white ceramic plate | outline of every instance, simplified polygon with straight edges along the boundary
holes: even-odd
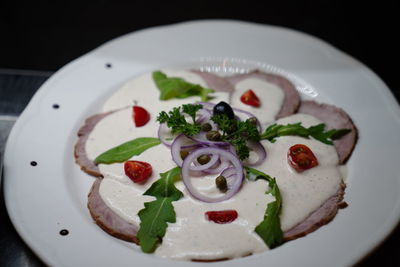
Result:
[[[112,41],[70,63],[55,74],[41,87],[17,122],[10,135],[5,152],[5,195],[8,212],[18,232],[30,247],[48,264],[56,266],[196,266],[200,263],[170,261],[141,253],[137,247],[110,237],[94,225],[86,207],[86,197],[93,179],[80,171],[73,158],[73,146],[76,140],[76,133],[85,117],[97,112],[105,98],[130,77],[165,66],[210,67],[218,71],[236,72],[250,67],[271,70],[283,70],[297,84],[299,89],[319,101],[335,104],[345,109],[355,121],[360,133],[360,139],[348,165],[348,184],[345,199],[350,206],[339,212],[334,221],[304,238],[289,242],[278,248],[268,252],[240,259],[209,264],[215,266],[251,266],[292,264],[314,266],[344,266],[354,264],[388,235],[400,218],[400,166],[398,162],[400,119],[399,107],[385,84],[367,68],[355,60],[318,39],[294,31],[276,27],[231,21],[198,21],[154,28],[132,33]],[[69,229],[69,235],[63,237],[58,233],[63,229]],[[38,162],[36,166],[30,166],[32,161]],[[59,104],[59,109],[53,108],[53,104]]]

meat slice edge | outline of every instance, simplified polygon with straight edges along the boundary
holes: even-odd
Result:
[[[283,91],[284,95],[284,100],[281,109],[277,115],[276,114],[276,119],[282,118],[293,114],[297,111],[300,105],[300,96],[295,86],[286,78],[280,75],[271,73],[262,72],[258,70],[256,70],[248,73],[235,75],[227,77],[225,78],[229,81],[234,85],[239,82],[245,79],[251,78],[255,78],[263,80],[274,84],[279,87]]]
[[[77,134],[78,136],[78,140],[74,148],[74,155],[76,163],[80,166],[81,170],[85,172],[90,175],[97,177],[102,177],[98,167],[93,161],[88,158],[85,147],[87,141],[90,134],[98,122],[105,117],[113,113],[115,111],[105,112],[106,113],[97,114],[87,118],[83,126],[79,129]]]
[[[207,86],[216,91],[227,92],[229,93],[234,91],[234,87],[233,86],[228,80],[223,77],[216,75],[212,73],[199,71],[197,70],[192,70],[191,72],[195,73],[198,75],[206,82]]]
[[[103,200],[99,192],[100,184],[102,179],[97,179],[93,184],[89,194],[88,195],[88,202],[87,206],[94,221],[99,227],[109,234],[117,238],[130,242],[139,243],[139,241],[136,235],[138,230],[137,226],[128,222],[121,217],[109,208]]]
[[[344,128],[351,129],[351,132],[350,132],[341,138],[333,142],[339,157],[340,164],[344,164],[349,158],[352,153],[357,142],[358,136],[358,131],[352,120],[348,114],[342,109],[332,105],[319,103],[311,100],[303,101],[302,100],[298,113],[302,113],[311,115],[319,119],[325,123],[328,129],[336,128],[337,129]]]
[[[139,244],[139,240],[136,236],[138,230],[137,226],[126,221],[121,217],[110,209],[102,199],[100,195],[99,190],[101,179],[96,179],[92,187],[88,196],[88,207],[91,215],[96,224],[100,227],[107,233],[122,240]],[[343,200],[345,188],[345,184],[342,183],[337,193],[326,200],[318,209],[313,212],[303,221],[289,230],[284,232],[284,241],[290,241],[305,236],[331,221],[335,216],[340,208],[347,206],[347,205]],[[224,259],[210,259],[210,261],[221,260],[226,260]],[[195,261],[200,261],[197,259],[192,259]]]
[[[342,183],[339,189],[336,194],[327,199],[318,209],[313,212],[303,221],[294,227],[289,230],[284,232],[284,240],[287,241],[293,240],[306,235],[316,230],[322,226],[328,223],[335,217],[337,213],[339,208],[343,208],[348,205],[343,201],[346,184]]]

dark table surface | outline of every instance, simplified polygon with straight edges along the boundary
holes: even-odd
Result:
[[[396,13],[399,9],[397,1],[383,1],[379,4],[362,2],[362,5],[348,1],[279,1],[273,2],[259,1],[255,4],[250,1],[232,1],[228,4],[217,1],[184,2],[172,5],[171,1],[156,4],[152,2],[144,3],[101,0],[93,2],[89,1],[76,5],[71,2],[53,3],[14,1],[0,1],[0,26],[1,31],[0,44],[0,151],[2,151],[5,139],[14,121],[23,110],[34,93],[49,76],[70,61],[113,38],[126,33],[148,27],[196,19],[212,19],[217,18],[236,19],[283,26],[302,31],[316,36],[330,43],[364,63],[379,75],[389,87],[398,101],[400,101],[400,86],[397,68],[391,62],[398,62],[398,38],[394,37],[398,30]],[[0,189],[0,266],[40,266],[44,265],[25,244],[18,235],[8,217],[3,198],[3,188]],[[397,253],[400,241],[400,226],[374,251],[357,265],[362,266],[400,266],[400,260]]]

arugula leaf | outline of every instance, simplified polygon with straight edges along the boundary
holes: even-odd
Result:
[[[172,129],[172,133],[182,133],[186,135],[191,136],[195,135],[199,133],[201,129],[201,125],[195,123],[195,115],[198,110],[202,108],[202,105],[196,105],[188,104],[182,106],[184,112],[192,117],[193,121],[193,124],[186,121],[185,117],[181,111],[181,107],[175,107],[167,113],[163,111],[158,115],[157,120],[161,123],[166,123],[168,127]]]
[[[101,154],[95,158],[94,163],[97,164],[103,163],[104,164],[109,164],[117,162],[123,162],[135,155],[139,155],[146,150],[161,143],[158,138],[146,137],[141,137],[124,143],[120,145],[110,149]]]
[[[139,243],[143,252],[148,253],[152,253],[156,249],[158,244],[162,241],[169,223],[176,223],[176,216],[172,202],[178,200],[183,197],[183,193],[175,187],[174,182],[178,179],[180,179],[180,168],[176,167],[164,173],[160,174],[161,178],[152,184],[152,186],[143,194],[156,197],[156,200],[144,203],[145,208],[139,211],[138,215],[141,220],[140,227],[137,236],[140,242]]]
[[[252,181],[260,179],[266,180],[269,185],[269,189],[266,194],[272,193],[270,194],[275,197],[275,201],[268,203],[267,206],[263,221],[255,227],[255,231],[264,241],[271,249],[276,247],[283,243],[283,234],[280,223],[280,216],[282,205],[282,201],[279,189],[276,182],[276,179],[262,172],[250,167],[245,167],[246,174],[246,178]]]
[[[229,119],[228,115],[222,114],[212,115],[211,120],[218,124],[219,128],[222,132],[221,140],[227,142],[228,142],[234,146],[237,154],[240,159],[243,160],[249,157],[249,149],[247,145],[247,141],[260,141],[260,136],[256,125],[249,119],[245,121],[241,121],[234,119]]]
[[[332,129],[328,131],[325,131],[325,124],[323,123],[307,128],[303,127],[300,122],[299,123],[289,124],[285,125],[273,124],[268,127],[260,137],[264,139],[268,140],[273,143],[275,142],[277,137],[291,135],[299,136],[308,138],[310,136],[321,142],[326,144],[333,145],[332,141],[340,138],[351,131],[350,129]]]
[[[176,215],[173,207],[171,198],[159,198],[154,201],[144,203],[145,209],[140,210],[138,214],[141,220],[140,228],[137,234],[142,251],[146,253],[151,253],[155,250],[157,245],[165,234],[166,230],[168,226],[167,222],[174,223],[176,222]]]
[[[168,77],[163,73],[159,71],[155,71],[152,75],[153,79],[157,86],[160,91],[160,100],[167,100],[173,98],[186,98],[192,96],[200,96],[202,101],[206,101],[209,99],[208,94],[214,92],[214,90],[207,88],[205,88],[197,84],[193,84],[186,81],[180,78],[174,77]]]
[[[165,173],[160,173],[161,178],[152,184],[152,186],[143,194],[146,195],[153,196],[157,198],[164,198],[168,197],[172,199],[174,201],[179,200],[183,195],[181,191],[180,191],[174,186],[174,182],[178,179],[180,179],[180,167],[176,167]]]

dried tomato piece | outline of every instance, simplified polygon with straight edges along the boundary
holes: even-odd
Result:
[[[150,119],[150,115],[147,111],[147,110],[142,107],[138,106],[133,106],[133,110],[132,108],[133,114],[133,119],[136,127],[140,127],[145,125]]]
[[[255,107],[260,107],[261,103],[259,99],[255,93],[250,89],[243,93],[240,99],[242,103]]]
[[[317,159],[314,154],[311,150],[310,148],[303,144],[297,144],[289,148],[288,153],[288,161],[291,166],[298,172],[302,172],[303,171],[314,167],[318,165],[318,163]]]
[[[209,221],[212,221],[219,224],[224,224],[233,222],[238,216],[238,214],[236,210],[224,210],[220,211],[208,211],[205,213],[206,217]]]
[[[140,161],[136,161],[130,160],[132,161],[126,161],[124,164],[124,169],[125,173],[133,182],[138,183],[142,183],[146,181],[151,176],[152,172],[152,167],[149,163]]]

